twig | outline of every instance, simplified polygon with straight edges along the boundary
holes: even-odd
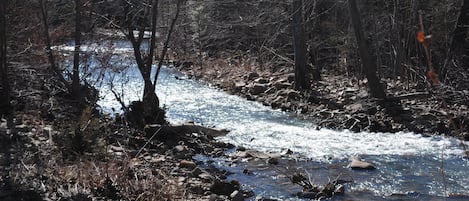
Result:
[[[32,49],[30,48],[34,45],[31,43],[31,41],[29,37],[28,40],[29,44],[28,47],[26,47],[23,51],[16,53],[16,56],[18,56],[25,53],[30,49]]]
[[[294,61],[277,53],[272,49],[264,46],[261,47],[267,50],[276,56],[277,56],[282,59],[292,64],[294,63]]]
[[[400,95],[386,98],[389,100],[395,100],[410,99],[421,98],[425,98],[431,95],[427,92],[415,92],[413,93],[404,94]]]
[[[86,124],[85,124],[83,128],[80,129],[81,132],[84,132],[90,124],[91,123],[91,119],[89,119]]]
[[[144,145],[144,146],[140,148],[140,149],[135,156],[136,159],[143,150],[152,140],[159,132],[162,128],[164,126],[160,126],[160,128],[156,131],[155,132],[147,141]]]

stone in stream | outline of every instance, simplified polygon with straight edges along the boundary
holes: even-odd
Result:
[[[362,160],[358,157],[360,156],[354,156],[348,166],[349,168],[357,170],[373,170],[377,168],[372,164],[367,162],[361,161]]]
[[[238,181],[234,181],[228,182],[219,180],[215,180],[211,187],[210,186],[210,191],[215,194],[221,195],[225,195],[229,196],[235,191],[240,189],[240,185]]]
[[[259,195],[260,196],[258,196],[254,199],[257,201],[278,201],[280,200],[268,198],[263,198],[263,197]]]
[[[196,167],[191,173],[192,176],[200,178],[205,181],[213,181],[214,179],[214,178],[211,174],[206,171],[201,169],[198,167]]]
[[[278,165],[279,163],[279,162],[278,158],[269,158],[268,160],[267,158],[267,163],[274,165]]]
[[[230,195],[231,200],[234,201],[243,201],[245,200],[242,194],[242,193],[237,190],[233,191]]]

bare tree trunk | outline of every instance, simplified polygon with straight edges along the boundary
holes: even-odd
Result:
[[[78,97],[80,97],[80,79],[79,72],[80,58],[81,36],[81,14],[82,4],[81,0],[75,0],[75,31],[74,38],[75,42],[74,53],[73,70],[72,79],[72,86],[73,96]]]
[[[164,59],[166,55],[168,47],[175,24],[179,16],[181,4],[182,4],[183,0],[178,0],[177,3],[176,13],[171,23],[170,28],[167,34],[166,41],[165,39],[163,50],[162,48],[162,53],[159,61],[156,73],[154,79],[154,86],[156,86],[159,73],[164,61]]]
[[[461,74],[460,70],[464,70],[466,74],[469,73],[469,37],[469,0],[464,0],[462,5],[460,9],[460,13],[457,22],[456,26],[453,32],[452,37],[451,43],[448,51],[444,66],[441,73],[445,78],[454,79],[458,78]],[[453,82],[457,80],[455,80],[449,80]]]
[[[305,89],[310,89],[310,81],[307,69],[307,61],[306,54],[307,50],[306,46],[304,30],[303,25],[303,18],[301,10],[302,10],[302,0],[293,0],[292,4],[293,20],[293,34],[294,52],[295,68],[294,66],[295,74],[295,84],[294,86],[296,90]]]
[[[11,112],[10,101],[10,87],[8,77],[7,55],[6,24],[6,8],[7,4],[6,0],[2,0],[0,3],[0,75],[1,83],[0,87],[1,91],[0,96],[1,94],[0,107],[0,118],[3,114],[7,114]]]
[[[159,106],[159,100],[155,92],[155,83],[152,82],[151,77],[151,73],[156,44],[156,31],[158,11],[158,0],[149,0],[143,11],[143,15],[136,17],[141,19],[139,27],[134,25],[133,17],[129,16],[130,12],[130,5],[126,4],[125,14],[128,18],[126,22],[126,37],[131,41],[133,48],[137,66],[142,76],[144,83],[144,88],[142,100],[143,106],[143,111],[144,124],[153,123],[164,124],[164,111]],[[148,54],[142,53],[141,50],[144,34],[146,21],[149,14],[151,14],[151,36],[149,41]],[[135,28],[138,28],[138,35],[136,38],[133,33]]]
[[[366,76],[368,80],[368,86],[370,90],[371,96],[375,98],[385,98],[386,96],[385,92],[376,74],[376,65],[373,61],[372,57],[368,50],[369,50],[368,44],[366,43],[363,31],[362,29],[360,15],[355,0],[348,0],[350,13],[353,27],[355,34],[356,40],[358,45],[359,53]]]
[[[63,84],[68,88],[69,92],[71,92],[70,88],[69,90],[69,85],[62,74],[62,73],[58,68],[55,62],[55,60],[51,47],[51,41],[49,33],[49,28],[47,20],[47,13],[46,6],[44,2],[44,0],[39,0],[39,2],[41,13],[44,29],[44,34],[46,41],[46,51],[50,65],[51,70],[55,73]]]

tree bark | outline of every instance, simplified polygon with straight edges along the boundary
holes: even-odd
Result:
[[[171,37],[172,33],[174,29],[175,24],[179,16],[181,4],[182,4],[183,0],[178,0],[177,3],[176,13],[171,23],[170,28],[168,31],[166,39],[163,47],[161,56],[158,63],[157,70],[155,74],[154,81],[154,86],[156,86],[158,77],[162,66],[163,64],[164,59],[166,55],[169,44]],[[156,21],[155,22],[156,24]]]
[[[446,78],[453,79],[457,79],[461,73],[460,70],[469,71],[469,50],[469,34],[469,0],[464,0],[462,5],[460,9],[460,14],[459,14],[456,26],[452,34],[452,38],[445,62],[444,67],[440,73]],[[449,77],[445,76],[448,75]]]
[[[46,4],[45,6],[44,0],[39,0],[39,2],[44,30],[44,36],[46,40],[46,51],[50,65],[50,69],[57,75],[60,80],[67,88],[69,93],[71,93],[70,87],[68,82],[67,82],[62,74],[62,73],[58,68],[55,62],[55,60],[51,47],[51,41],[49,33],[49,25],[48,27]]]
[[[74,38],[75,42],[74,51],[73,72],[72,77],[72,89],[73,93],[72,93],[74,97],[80,97],[80,79],[79,72],[80,58],[81,36],[81,14],[82,4],[81,0],[75,0],[75,31]]]
[[[139,26],[137,28],[139,32],[137,38],[135,37],[133,32],[136,27],[131,23],[135,23],[127,18],[125,36],[130,40],[133,47],[135,59],[136,59],[137,66],[144,82],[144,88],[142,100],[143,104],[143,116],[145,125],[154,123],[161,124],[165,124],[164,115],[164,111],[159,106],[159,100],[156,94],[155,89],[156,82],[152,82],[151,77],[151,73],[156,44],[156,31],[158,11],[158,0],[150,0],[147,6],[151,6],[151,10],[146,7]],[[149,14],[151,15],[151,29],[152,33],[149,41],[148,54],[142,53],[141,51],[146,21]],[[130,15],[129,6],[125,10],[125,16]]]
[[[295,82],[294,86],[296,90],[306,89],[310,89],[310,81],[309,76],[307,72],[307,62],[306,53],[307,51],[305,39],[305,35],[303,25],[303,18],[301,10],[302,10],[302,0],[293,0],[292,4],[293,20],[293,35],[294,55],[294,59],[295,65],[294,69],[295,75]]]
[[[11,109],[10,104],[10,87],[8,77],[7,53],[6,26],[6,10],[7,2],[8,1],[4,0],[0,2],[0,75],[1,83],[0,87],[1,91],[0,96],[1,94],[0,107],[0,118],[4,114],[9,114]]]
[[[376,65],[373,60],[371,55],[368,50],[370,49],[367,44],[364,35],[362,28],[360,16],[355,0],[348,0],[349,7],[352,24],[354,31],[356,39],[358,45],[359,53],[363,67],[365,73],[368,81],[368,86],[370,90],[371,96],[375,98],[385,98],[386,96],[385,92],[376,74]]]

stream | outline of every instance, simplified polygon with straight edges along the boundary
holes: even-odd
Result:
[[[338,131],[317,128],[306,120],[298,118],[295,114],[272,109],[261,104],[228,94],[205,83],[185,78],[183,74],[171,68],[162,68],[156,90],[162,106],[166,108],[168,121],[175,124],[191,121],[207,126],[214,126],[218,128],[225,128],[231,131],[227,136],[218,138],[218,140],[261,151],[278,153],[290,149],[294,154],[287,160],[281,160],[279,165],[269,165],[263,161],[232,164],[227,158],[209,158],[200,155],[195,159],[201,161],[213,160],[218,167],[233,172],[227,179],[237,180],[242,184],[242,188],[255,191],[255,196],[285,200],[302,200],[291,194],[301,191],[300,187],[291,183],[285,175],[294,172],[300,172],[309,176],[314,183],[324,184],[337,178],[350,181],[345,186],[345,194],[334,197],[334,200],[469,200],[469,161],[464,158],[460,143],[457,139],[441,136],[426,137],[415,133],[377,133]],[[116,91],[125,91],[124,101],[128,102],[140,99],[143,88],[140,75],[135,67],[119,71],[114,79]],[[101,98],[98,103],[104,111],[111,113],[118,112],[120,107],[106,84],[102,84],[100,90]],[[378,169],[370,171],[356,171],[346,167],[353,155],[359,155],[365,161],[373,163]],[[126,48],[130,51],[129,45],[121,42],[118,54],[124,54]],[[131,65],[131,57],[121,57],[120,61]],[[252,174],[242,174],[245,169],[251,170]],[[60,47],[65,50],[73,45]]]

